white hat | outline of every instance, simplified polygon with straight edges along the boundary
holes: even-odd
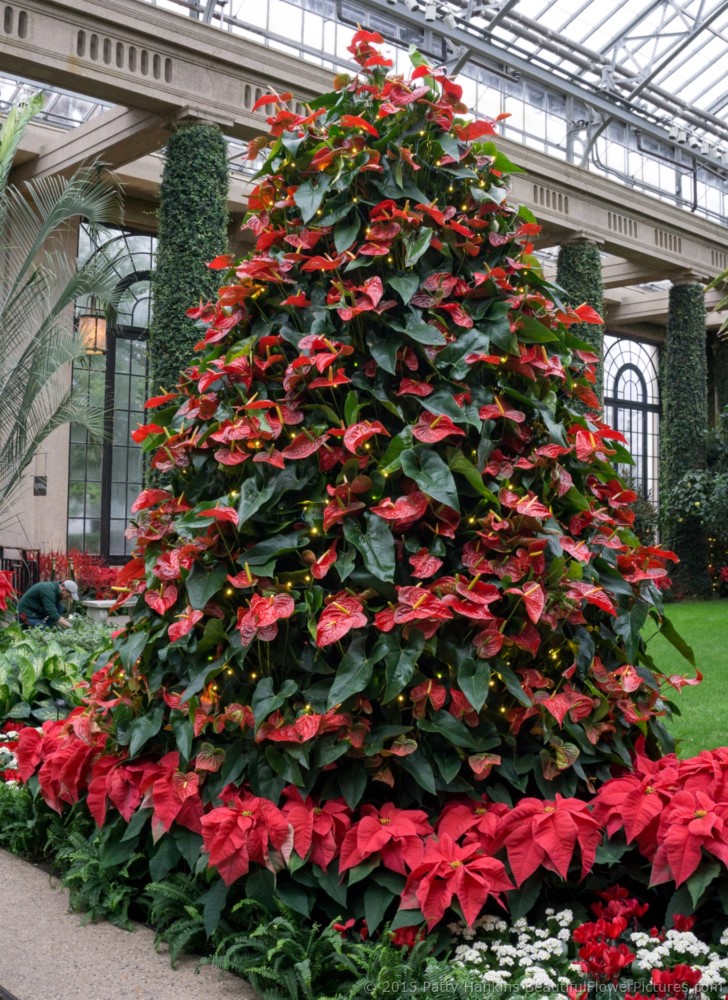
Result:
[[[68,592],[74,601],[79,601],[79,592],[77,584],[71,580],[66,580],[61,584]]]

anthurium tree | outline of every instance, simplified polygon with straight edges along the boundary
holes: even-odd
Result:
[[[149,400],[150,421],[136,432],[162,481],[134,504],[135,555],[121,576],[138,601],[110,665],[93,680],[86,710],[62,730],[75,744],[72,789],[52,766],[55,730],[21,754],[27,774],[42,760],[41,783],[56,806],[88,787],[88,803],[99,823],[118,813],[138,831],[151,813],[154,838],[175,837],[166,859],[204,857],[227,885],[245,877],[249,894],[278,892],[296,910],[365,916],[373,930],[401,897],[404,911],[434,926],[454,899],[471,921],[487,900],[545,867],[565,878],[575,853],[584,872],[592,865],[601,830],[584,799],[616,769],[630,768],[637,743],[654,758],[666,747],[664,689],[684,682],[658,673],[640,635],[649,615],[679,645],[661,615],[659,593],[672,554],[640,545],[631,531],[633,493],[622,485],[610,461],[629,462],[621,436],[602,421],[592,386],[594,357],[570,328],[602,321],[591,307],[564,308],[531,252],[539,228],[530,210],[509,204],[507,174],[514,168],[493,144],[494,121],[468,119],[458,85],[415,55],[411,78],[390,77],[375,34],[359,31],[350,48],[363,73],[313,102],[305,115],[287,109],[288,94],[262,96],[271,132],[251,142],[250,157],[265,157],[244,223],[255,243],[245,260],[218,256],[219,296],[190,310],[200,327],[198,354],[173,391]],[[487,852],[509,844],[509,871]],[[464,831],[476,828],[481,845],[457,843]]]

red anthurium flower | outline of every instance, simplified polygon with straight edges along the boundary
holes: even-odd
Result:
[[[368,122],[360,116],[346,114],[341,116],[340,122],[343,128],[357,128],[365,131],[375,137],[379,137],[378,131]]]
[[[331,602],[324,609],[318,621],[316,635],[316,643],[319,649],[338,641],[352,629],[364,627],[368,621],[363,609],[362,601],[356,597],[341,593],[333,598]]]
[[[254,586],[258,582],[258,578],[252,574],[247,562],[244,569],[235,575],[228,575],[227,578],[228,582],[235,588],[242,589]]]
[[[282,104],[292,99],[293,93],[287,92],[280,95],[272,93],[262,95],[254,104],[252,110],[254,112],[258,110],[259,108],[268,106]]]
[[[389,433],[380,421],[370,421],[366,420],[352,425],[346,429],[343,440],[344,445],[347,450],[354,453],[372,437],[381,434],[389,436]]]
[[[140,444],[149,436],[159,434],[164,432],[164,428],[161,426],[154,423],[139,425],[136,430],[131,432],[131,436],[135,443]]]
[[[311,302],[308,298],[305,292],[298,292],[300,293],[293,294],[281,301],[280,306],[292,306],[298,308],[306,308],[310,306]]]
[[[333,258],[326,256],[314,256],[307,259],[301,266],[302,272],[325,271],[335,270],[342,266],[347,259],[346,253],[342,253]]]
[[[459,848],[449,835],[444,834],[439,841],[434,838],[428,839],[422,863],[409,874],[403,893],[402,909],[420,908],[430,930],[440,921],[454,898],[458,901],[467,924],[471,927],[482,910],[488,898],[492,896],[501,904],[500,893],[513,888],[502,862],[493,858],[482,856],[476,843]]]
[[[438,415],[425,410],[414,425],[412,429],[413,436],[424,443],[436,443],[450,436],[465,436],[465,431],[455,425],[450,417],[443,415]]]
[[[419,579],[425,579],[431,577],[440,569],[443,564],[443,560],[430,554],[427,549],[422,548],[415,554],[409,557],[409,562],[413,568],[412,576]]]
[[[541,865],[565,878],[577,844],[581,849],[582,879],[591,868],[602,837],[602,826],[591,813],[586,803],[576,799],[565,798],[557,793],[554,801],[543,801],[531,798],[523,798],[504,819],[502,829],[510,866],[518,887]]]
[[[459,577],[456,582],[455,589],[458,594],[470,601],[474,603],[487,606],[499,600],[502,595],[496,586],[482,582],[477,577],[469,581],[466,579]]]
[[[408,622],[427,620],[438,622],[452,618],[452,612],[445,602],[428,591],[418,587],[398,587],[398,604],[394,613],[394,624],[404,624]]]
[[[325,532],[328,532],[331,527],[339,521],[343,520],[348,515],[362,510],[365,506],[364,502],[352,500],[348,503],[344,503],[341,499],[337,497],[325,506],[323,513],[323,527]]]
[[[293,829],[293,847],[300,858],[308,860],[325,871],[339,852],[340,846],[351,825],[351,812],[343,799],[337,799],[318,804],[310,797],[303,799],[299,790],[292,786],[283,789],[283,795],[287,799],[281,810]]]
[[[478,780],[483,780],[488,777],[493,767],[501,764],[502,760],[501,756],[488,753],[481,753],[468,756],[468,764]]]
[[[179,398],[179,393],[166,393],[155,397],[151,397],[144,403],[145,409],[152,409],[163,405],[166,403]]]
[[[178,616],[178,620],[169,626],[168,632],[171,642],[175,642],[187,635],[203,617],[203,612],[198,610],[193,610],[188,606],[184,614]]]
[[[234,256],[231,254],[217,255],[213,260],[207,263],[207,267],[212,270],[223,270],[231,267],[234,262]]]
[[[193,761],[193,765],[196,770],[211,773],[217,773],[221,768],[225,759],[225,752],[222,748],[213,746],[212,744],[205,742],[200,747]]]
[[[238,525],[238,516],[237,512],[234,508],[227,506],[218,507],[206,508],[198,512],[197,517],[211,517],[220,522],[226,522]]]
[[[147,489],[141,491],[134,502],[131,508],[131,513],[133,513],[150,508],[159,504],[166,500],[172,500],[172,495],[167,490],[157,489]]]
[[[525,415],[522,411],[512,408],[499,397],[495,396],[492,404],[486,405],[480,408],[479,415],[481,419],[502,419],[511,420],[518,423],[522,423],[525,419]]]
[[[490,659],[496,656],[502,647],[505,640],[504,634],[494,625],[482,630],[475,634],[472,641],[479,657],[483,659]]]
[[[265,597],[255,593],[251,598],[249,608],[238,608],[237,617],[237,624],[243,645],[249,645],[255,638],[265,641],[274,640],[278,633],[278,621],[291,617],[294,610],[294,601],[290,594],[281,593]]]
[[[590,584],[585,581],[569,580],[566,594],[567,598],[579,601],[584,600],[589,604],[595,605],[611,614],[616,616],[616,610],[611,600],[607,595],[602,587]]]
[[[144,599],[148,606],[158,613],[162,615],[173,606],[177,599],[178,595],[178,591],[175,585],[170,583],[164,586],[161,592],[154,590],[147,590],[144,595]]]
[[[401,810],[391,803],[385,803],[379,811],[374,805],[366,804],[361,808],[361,819],[351,827],[342,843],[339,868],[343,872],[358,865],[376,853],[380,853],[384,866],[403,874],[420,863],[423,850],[423,838],[432,833],[426,813],[420,810]]]
[[[247,874],[251,861],[271,868],[270,848],[282,851],[290,837],[289,824],[282,812],[270,801],[246,793],[223,796],[226,805],[214,808],[202,818],[201,823],[204,849],[209,855],[209,864],[216,867],[225,884],[229,885],[243,875]]]
[[[351,379],[345,375],[343,368],[338,368],[334,374],[333,367],[329,367],[327,376],[313,379],[309,384],[309,389],[320,388],[332,388],[341,385],[350,383]]]
[[[418,685],[409,692],[412,701],[414,705],[413,716],[419,719],[424,718],[426,708],[428,701],[432,706],[435,711],[439,711],[444,705],[447,693],[447,689],[441,684],[432,680],[428,680]]]
[[[515,509],[517,513],[527,516],[538,518],[546,518],[551,516],[551,512],[547,506],[542,503],[539,499],[532,491],[528,491],[525,497],[522,497],[510,489],[500,489],[499,496],[500,503],[512,509]]]
[[[425,382],[420,382],[407,378],[403,378],[400,383],[396,395],[400,396],[405,395],[412,395],[420,397],[425,397],[431,394],[434,390],[433,386]]]
[[[337,541],[334,542],[317,560],[313,552],[308,553],[308,559],[306,558],[307,552],[303,552],[302,556],[308,564],[312,576],[318,580],[323,579],[336,561],[336,551]]]
[[[394,527],[403,527],[413,523],[423,517],[427,510],[429,500],[424,493],[416,491],[393,501],[390,497],[384,499],[377,505],[370,508],[371,512],[386,520],[394,522]]]
[[[454,125],[453,130],[460,141],[472,141],[483,137],[496,135],[494,122],[488,119],[479,119],[463,125]],[[499,115],[497,120],[503,117]],[[537,227],[539,231],[541,227]]]
[[[328,436],[326,434],[313,438],[304,432],[296,436],[287,447],[282,450],[281,454],[284,459],[290,459],[297,460],[306,458],[315,453],[321,448],[326,441]]]
[[[518,595],[522,596],[527,613],[530,619],[534,624],[538,623],[543,613],[546,599],[546,595],[540,583],[536,581],[531,581],[522,588],[508,588],[506,593]]]

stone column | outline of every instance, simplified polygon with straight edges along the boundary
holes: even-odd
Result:
[[[694,275],[688,274],[681,279],[674,279],[670,290],[668,320],[661,367],[661,474],[663,499],[687,472],[705,470],[705,440],[708,426],[707,363],[704,290]],[[680,595],[706,597],[710,595],[710,583],[707,573],[708,551],[706,534],[697,519],[686,517],[682,521],[674,520],[665,523],[665,541],[677,554],[681,561],[672,574],[675,589]]]
[[[575,307],[585,302],[602,315],[604,314],[602,273],[600,253],[598,244],[586,234],[578,234],[571,238],[560,246],[558,257],[556,283],[564,289],[569,304]],[[592,346],[594,352],[603,359],[603,327],[587,324],[572,328],[574,333]],[[597,382],[595,386],[595,392],[601,399],[603,395],[603,366],[601,362],[596,367]]]

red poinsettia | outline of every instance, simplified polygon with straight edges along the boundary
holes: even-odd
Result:
[[[403,874],[420,863],[423,850],[423,838],[433,833],[425,811],[399,809],[392,803],[386,803],[379,809],[366,803],[361,809],[361,818],[347,833],[342,844],[339,868],[343,872],[358,865],[379,852],[384,866]]]
[[[542,866],[566,878],[577,844],[581,852],[581,878],[591,869],[602,835],[601,825],[591,813],[588,804],[576,799],[565,798],[557,793],[553,802],[524,797],[504,818],[500,829],[507,851],[509,864],[517,885],[521,885],[538,867]]]
[[[293,847],[300,858],[306,859],[325,871],[339,852],[340,846],[352,823],[350,810],[343,799],[338,799],[317,803],[310,797],[303,798],[297,788],[290,786],[283,790],[283,794],[287,800],[281,810],[293,829]]]
[[[468,926],[472,926],[490,896],[502,905],[501,893],[513,887],[502,862],[494,858],[483,856],[477,844],[458,847],[449,835],[445,834],[440,839],[430,838],[427,842],[421,864],[410,872],[403,892],[401,905],[404,910],[419,907],[430,929],[440,921],[455,898]]]
[[[248,872],[251,861],[272,868],[271,850],[282,851],[287,843],[292,843],[291,829],[285,815],[270,801],[236,789],[225,789],[221,795],[223,805],[215,807],[200,819],[204,850],[209,854],[209,863],[216,867],[225,884],[229,885]]]

